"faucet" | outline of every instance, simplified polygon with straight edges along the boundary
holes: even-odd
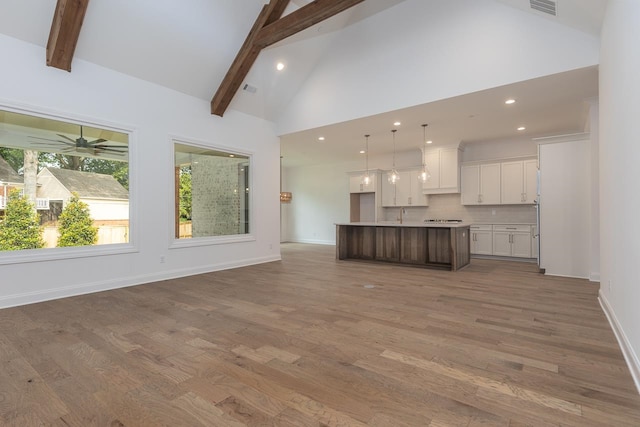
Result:
[[[400,221],[399,222],[401,225],[403,222],[403,214],[406,214],[405,209],[406,208],[400,208],[399,214],[399,218],[396,219]]]

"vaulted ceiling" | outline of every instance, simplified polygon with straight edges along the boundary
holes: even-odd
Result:
[[[75,52],[74,60],[85,60],[210,102],[219,87],[266,1],[262,0],[185,0],[179,1],[159,0],[90,0]],[[229,108],[277,122],[282,112],[303,85],[314,68],[332,49],[332,35],[351,25],[392,8],[406,0],[367,0],[329,19],[262,50],[241,85],[247,84],[257,89],[254,93],[241,90],[231,98]],[[0,33],[45,47],[48,40],[56,5],[54,0],[0,0]],[[558,17],[548,17],[530,9],[528,0],[493,0],[568,26],[597,36],[607,0],[558,0]],[[308,4],[310,0],[291,0],[284,11],[284,17]],[[286,73],[277,73],[275,63],[281,60],[287,64]],[[590,86],[586,92],[593,95],[593,74],[585,80]],[[349,131],[361,135],[360,123]],[[491,135],[478,135],[478,140]],[[486,96],[496,96],[489,91]]]

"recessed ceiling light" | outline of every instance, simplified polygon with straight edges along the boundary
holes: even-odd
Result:
[[[401,124],[401,122],[397,121],[395,123],[394,121],[394,126],[400,126]]]
[[[513,104],[517,101],[514,99],[507,99],[505,102],[505,104],[509,105],[512,104]]]
[[[434,142],[431,140],[426,141],[427,144],[431,144]]]
[[[319,141],[324,141],[325,139],[325,137],[323,136],[321,136],[319,137],[318,138]]]
[[[361,154],[365,154],[365,150],[360,150],[359,153]]]
[[[521,126],[516,129],[519,131],[524,131],[526,128],[523,126]]]
[[[285,67],[285,64],[281,62],[278,62],[276,66],[276,68],[278,71],[282,71]]]
[[[233,154],[229,154],[230,159],[231,158],[234,158],[236,156]]]

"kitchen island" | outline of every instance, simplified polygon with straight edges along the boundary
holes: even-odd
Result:
[[[428,268],[443,269],[455,271],[469,264],[470,260],[470,235],[469,230],[470,224],[464,223],[422,223],[418,222],[396,223],[355,222],[336,224],[336,258],[340,260],[360,260],[403,264]]]

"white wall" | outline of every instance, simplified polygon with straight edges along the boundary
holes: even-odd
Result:
[[[463,145],[462,162],[475,161],[488,161],[498,159],[524,157],[537,157],[537,143],[530,138],[520,138],[518,139],[510,139],[495,141],[480,142]]]
[[[349,222],[349,199],[348,172],[363,170],[365,165],[363,161],[288,168],[283,169],[283,190],[293,192],[293,199],[291,203],[282,205],[282,241],[288,241],[327,244],[335,244],[335,222]],[[434,218],[461,219],[468,222],[487,223],[525,223],[536,224],[535,210],[530,206],[461,206],[459,194],[429,195],[429,207],[407,207],[405,221],[421,221]],[[515,147],[513,141],[498,141],[494,143],[483,143],[482,147],[467,153],[468,147],[463,154],[463,158],[467,161],[495,159],[502,157],[499,150],[506,144]],[[421,164],[421,154],[419,150],[397,153],[396,162],[398,169],[407,168],[419,168]],[[537,155],[537,145],[530,140],[517,142],[517,148],[506,150],[508,157]],[[369,158],[370,169],[390,169],[392,165],[391,156]],[[383,220],[394,220],[398,215],[397,208],[383,208]]]
[[[272,123],[229,110],[223,118],[212,116],[207,102],[79,60],[74,60],[72,73],[45,66],[45,52],[43,48],[0,35],[0,56],[4,58],[0,73],[0,104],[31,108],[44,112],[52,112],[67,118],[131,130],[131,200],[133,208],[132,240],[137,250],[132,253],[93,257],[0,265],[0,307],[145,282],[242,265],[279,259],[279,208],[278,203],[279,169],[279,142]],[[173,229],[172,214],[173,162],[171,135],[198,141],[208,145],[222,145],[236,150],[253,152],[253,212],[255,241],[194,247],[169,248]],[[166,262],[159,263],[162,255]]]
[[[129,217],[129,204],[128,200],[111,200],[87,199],[81,200],[88,205],[91,217],[94,221],[107,220],[127,220]]]
[[[278,120],[278,134],[284,134],[372,115],[561,72],[599,64],[599,42],[597,38],[546,19],[492,0],[463,0],[449,1],[405,0],[399,4],[344,29],[334,40],[301,89]]]
[[[640,179],[638,132],[637,125],[640,109],[640,54],[637,44],[640,39],[640,2],[629,0],[610,0],[604,20],[601,39],[600,90],[600,164],[600,225],[601,299],[616,331],[635,378],[636,384],[640,388],[640,312],[640,277],[638,263],[640,259],[640,198],[637,193]]]

